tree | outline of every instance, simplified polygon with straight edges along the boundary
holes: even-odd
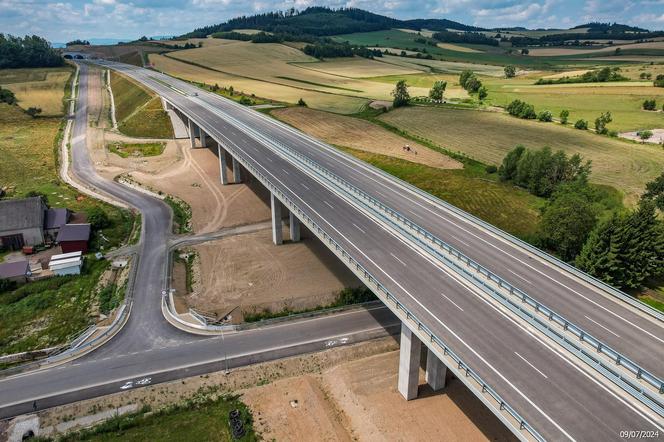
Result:
[[[471,70],[466,70],[462,71],[459,77],[459,84],[460,84],[462,88],[466,89],[466,82],[471,78],[475,76],[474,72]]]
[[[524,47],[521,51],[521,55],[528,55],[529,53],[529,49],[525,48]]]
[[[307,107],[307,103],[301,98],[297,101],[298,106]]]
[[[559,117],[560,115],[561,124],[567,124],[569,116],[569,110],[563,109],[560,113]]]
[[[99,230],[110,226],[111,222],[108,216],[104,210],[99,207],[95,206],[88,210],[87,211],[87,220],[90,224],[93,230]]]
[[[654,99],[646,99],[643,103],[642,107],[643,107],[644,110],[652,111],[656,110],[657,105],[656,104],[656,100]]]
[[[64,65],[64,59],[59,51],[53,49],[48,41],[35,35],[31,36],[17,37],[0,33],[0,69],[11,68],[55,67]]]
[[[660,74],[658,75],[657,75],[653,83],[654,86],[657,87],[664,87],[664,74]]]
[[[510,115],[525,119],[533,119],[537,117],[535,110],[533,105],[527,103],[517,99],[511,102],[506,108],[506,109]]]
[[[431,88],[429,92],[429,97],[433,100],[442,100],[447,85],[447,81],[437,80],[439,81],[435,81]]]
[[[516,175],[517,166],[520,159],[526,149],[523,145],[517,145],[515,148],[508,152],[508,154],[504,158],[502,163],[498,170],[499,177],[501,181],[509,181],[514,179]]]
[[[480,101],[484,100],[488,95],[488,91],[486,87],[485,86],[481,86],[478,91],[478,97]]]
[[[581,192],[577,192],[574,185],[557,191],[543,210],[540,225],[540,236],[545,246],[556,251],[561,258],[566,261],[571,261],[578,255],[582,247],[596,223],[597,216],[596,211],[591,201]]]
[[[604,135],[608,133],[608,128],[607,130],[606,125],[612,121],[612,117],[610,112],[605,112],[600,115],[595,121],[595,127],[596,133]]]
[[[512,78],[516,76],[516,67],[512,65],[507,65],[509,66],[505,66],[504,71],[506,79],[507,78]]]
[[[581,130],[587,130],[588,128],[588,123],[586,120],[580,119],[576,121],[574,125],[575,128]]]
[[[539,113],[537,117],[538,120],[544,122],[551,122],[553,118],[551,111],[545,110]]]
[[[408,86],[405,80],[399,80],[396,84],[394,90],[390,93],[394,97],[393,101],[393,105],[395,108],[407,105],[410,100],[410,96],[408,90]]]
[[[41,108],[33,107],[29,107],[26,111],[27,114],[34,118],[39,114],[43,113]]]
[[[465,88],[470,94],[478,92],[482,85],[481,81],[475,76],[474,75],[468,79],[465,84]]]
[[[660,210],[664,211],[664,170],[658,177],[651,181],[646,184],[646,190],[642,197],[643,199],[650,200],[654,201],[656,205]]]
[[[11,105],[16,104],[17,100],[14,94],[11,90],[0,87],[0,103],[6,103]]]
[[[643,141],[645,141],[649,139],[653,136],[653,132],[649,130],[640,130],[642,131],[637,131],[637,136]]]
[[[619,257],[621,246],[618,242],[617,233],[622,221],[618,214],[614,213],[612,217],[601,222],[592,230],[580,253],[575,260],[575,266],[584,271],[602,280],[608,284],[621,287],[617,280],[621,279],[619,274],[621,265]]]

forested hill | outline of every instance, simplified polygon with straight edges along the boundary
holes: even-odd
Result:
[[[449,28],[468,31],[477,31],[482,29],[443,19],[431,19],[399,20],[355,8],[348,8],[332,9],[324,7],[310,7],[302,11],[291,10],[284,12],[274,12],[235,18],[230,20],[225,23],[199,28],[182,36],[184,38],[203,38],[213,33],[230,31],[236,29],[257,29],[280,34],[326,36],[350,33],[375,31],[393,28],[405,28],[419,30],[423,28],[438,31],[443,31]]]

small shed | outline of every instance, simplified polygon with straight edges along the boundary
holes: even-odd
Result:
[[[5,279],[19,283],[25,283],[30,275],[30,270],[29,263],[26,259],[21,261],[12,262],[4,263],[0,264],[0,279]]]
[[[88,249],[88,243],[90,238],[91,230],[91,225],[87,223],[85,224],[65,224],[60,229],[57,236],[57,241],[62,249],[63,253],[78,252],[86,253]]]
[[[59,276],[72,275],[78,275],[81,271],[83,263],[83,257],[81,251],[77,252],[74,252],[56,255],[52,256],[49,263],[49,268],[54,274]]]
[[[61,227],[69,222],[71,216],[71,212],[65,208],[49,208],[46,212],[44,224],[44,231],[47,236],[54,240],[55,240]]]

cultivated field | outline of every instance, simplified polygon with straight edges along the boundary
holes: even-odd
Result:
[[[118,122],[118,129],[123,133],[130,136],[149,138],[173,138],[173,128],[168,114],[162,109],[161,99],[131,80],[112,71],[111,76],[111,86],[116,107],[116,118]]]
[[[160,55],[153,54],[149,56],[156,69],[186,80],[227,87],[233,86],[236,91],[241,91],[261,97],[288,103],[296,103],[301,97],[310,107],[345,114],[355,113],[368,103],[367,99],[331,93],[324,93],[302,87],[302,88],[272,83],[224,73],[189,64]]]
[[[296,88],[323,92],[338,95],[352,96],[377,99],[390,99],[391,86],[379,83],[369,82],[357,77],[365,75],[372,76],[374,71],[380,74],[399,74],[413,72],[413,70],[365,59],[334,59],[330,61],[320,62],[297,49],[281,44],[257,44],[239,41],[234,44],[187,50],[169,54],[169,57],[207,67],[217,71],[246,78],[284,85]]]
[[[615,45],[599,48],[585,48],[581,49],[560,47],[561,48],[534,48],[530,49],[529,54],[531,56],[570,56],[596,54],[600,54],[607,55],[615,52],[616,49],[623,51],[647,50],[664,51],[664,41],[655,41],[653,42],[631,43],[627,44]]]
[[[506,105],[516,98],[535,105],[536,111],[549,110],[556,116],[564,109],[571,111],[569,119],[572,123],[581,118],[589,121],[590,125],[603,112],[610,111],[614,121],[608,125],[609,129],[621,132],[664,127],[664,119],[660,113],[642,111],[643,100],[655,98],[664,105],[664,88],[653,87],[651,82],[623,82],[543,85],[533,85],[533,78],[495,79],[487,78],[483,80],[489,91],[489,102],[499,105]],[[575,75],[579,71],[573,71],[570,75]]]
[[[405,80],[409,87],[409,93],[413,96],[420,95],[427,96],[429,90],[435,81],[441,80],[447,82],[447,86],[444,95],[445,98],[463,99],[469,98],[469,94],[458,84],[459,76],[452,74],[418,73],[419,74],[397,75],[390,75],[379,77],[375,77],[371,78],[372,81],[381,82],[392,85],[401,80]]]
[[[579,153],[593,162],[592,181],[612,186],[625,193],[628,203],[633,203],[648,181],[659,175],[664,167],[664,151],[658,147],[625,142],[554,124],[522,120],[500,113],[483,111],[434,108],[410,107],[383,114],[380,119],[412,134],[431,139],[436,143],[453,151],[458,151],[488,164],[500,164],[505,154],[518,143],[533,148],[548,146],[554,149],[561,149],[569,153]]]
[[[63,101],[65,86],[73,72],[72,67],[67,66],[58,68],[24,69],[10,69],[0,70],[0,86],[7,89],[11,90],[19,101],[18,104],[24,109],[31,107],[37,107],[42,109],[42,116],[61,116],[63,112]]]
[[[349,147],[367,152],[381,154],[403,159],[437,168],[448,169],[455,169],[462,168],[462,164],[451,158],[422,145],[399,136],[377,125],[362,119],[337,115],[299,107],[272,110],[271,114],[281,120],[315,137],[334,145]],[[411,145],[412,151],[403,151],[403,145]]]
[[[461,52],[472,53],[479,53],[483,52],[483,51],[468,47],[455,44],[447,43],[438,43],[437,46],[443,49],[444,49]]]
[[[436,60],[418,59],[408,58],[391,55],[387,55],[382,57],[383,62],[409,68],[416,69],[426,72],[432,72],[458,74],[467,69],[471,69],[478,74],[489,76],[500,77],[504,76],[503,67],[499,66],[487,65],[471,63]]]

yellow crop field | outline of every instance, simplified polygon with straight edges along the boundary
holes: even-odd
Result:
[[[323,61],[319,61],[307,63],[291,63],[294,65],[302,68],[316,70],[324,73],[346,77],[357,78],[365,78],[389,75],[402,75],[422,72],[422,69],[415,69],[411,67],[404,67],[382,62],[380,57],[373,60],[359,57],[352,58],[335,58]]]
[[[482,111],[436,108],[410,107],[392,111],[382,115],[380,119],[411,134],[423,137],[453,151],[458,151],[488,164],[499,164],[510,149],[519,144],[532,148],[550,147],[555,150],[561,149],[569,153],[579,153],[586,159],[592,160],[591,181],[612,186],[624,192],[628,203],[634,203],[637,197],[644,189],[646,183],[659,175],[664,168],[664,150],[657,146],[626,142],[550,123],[521,120],[502,113]]]
[[[311,108],[326,110],[337,113],[348,114],[357,112],[369,102],[365,99],[329,93],[323,93],[308,89],[279,84],[223,73],[192,65],[157,54],[150,54],[150,60],[157,69],[178,77],[193,81],[205,83],[211,85],[217,84],[224,87],[233,86],[235,90],[278,101],[289,103],[296,103],[301,97]]]
[[[18,104],[24,109],[31,107],[37,107],[42,109],[42,116],[63,116],[63,101],[65,85],[74,70],[68,66],[59,68],[27,69],[8,69],[0,71],[0,86],[12,91],[18,100]]]

